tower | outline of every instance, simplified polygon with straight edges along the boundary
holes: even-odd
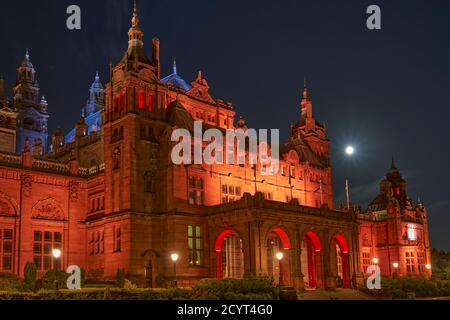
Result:
[[[18,114],[17,125],[17,146],[16,151],[19,152],[23,151],[25,140],[28,138],[32,146],[35,146],[34,150],[38,150],[38,155],[43,155],[46,149],[48,136],[48,104],[44,96],[40,99],[39,93],[40,89],[36,77],[36,72],[30,59],[29,51],[27,50],[24,59],[18,69],[18,76],[13,91],[13,105]]]
[[[166,100],[166,88],[158,84],[159,48],[159,41],[153,40],[153,62],[148,58],[144,50],[144,34],[140,28],[137,9],[135,2],[131,23],[131,27],[128,32],[128,48],[120,62],[116,65],[111,67],[111,79],[106,88],[106,105],[103,128],[104,132],[106,176],[110,181],[106,181],[106,198],[110,199],[106,205],[106,212],[115,212],[129,210],[143,212],[150,212],[154,206],[153,197],[147,193],[147,177],[155,177],[159,174],[155,159],[159,156],[158,146],[155,142],[156,133],[163,131],[161,121],[154,121],[164,119]]]
[[[102,127],[102,113],[105,109],[106,98],[105,89],[102,83],[101,83],[99,74],[97,71],[94,81],[91,85],[89,89],[89,98],[85,106],[81,108],[81,115],[87,127],[86,135],[90,135],[92,132],[100,132]],[[77,135],[75,127],[65,136],[65,143],[70,143],[74,142]]]
[[[101,111],[103,111],[105,104],[105,91],[103,85],[100,80],[99,74],[97,71],[94,82],[91,85],[89,91],[89,99],[85,107],[82,111],[83,117],[88,117],[94,113]]]

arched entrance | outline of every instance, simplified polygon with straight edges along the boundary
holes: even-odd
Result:
[[[305,235],[302,241],[301,248],[301,269],[304,276],[303,280],[304,282],[305,289],[317,289],[318,285],[318,278],[320,261],[321,243],[320,239],[315,232],[309,231]]]
[[[243,245],[242,240],[234,230],[229,229],[229,230],[222,231],[216,239],[215,245],[216,259],[216,279],[231,278],[243,278],[244,274],[244,262]]]
[[[345,237],[339,234],[337,234],[334,239],[335,240],[336,260],[337,274],[340,280],[337,285],[346,288],[350,288],[350,275],[349,252],[349,247],[347,241]]]
[[[276,284],[287,285],[289,282],[289,255],[285,252],[291,248],[291,244],[288,236],[285,231],[280,228],[275,228],[268,234],[266,247],[267,249],[266,255],[267,257],[267,272],[269,276],[273,277]],[[279,260],[275,256],[279,253],[283,253],[282,258],[283,259]]]

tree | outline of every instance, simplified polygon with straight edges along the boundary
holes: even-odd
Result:
[[[37,269],[34,263],[29,262],[25,265],[24,270],[24,283],[25,289],[31,291],[35,291],[36,289],[37,275]]]
[[[118,269],[117,272],[116,279],[116,283],[117,287],[122,288],[125,286],[125,270],[123,269]]]

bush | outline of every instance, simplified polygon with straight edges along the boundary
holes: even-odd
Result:
[[[450,281],[434,280],[430,280],[423,278],[418,278],[404,277],[406,278],[388,279],[383,279],[383,287],[385,287],[385,293],[393,298],[398,298],[403,299],[407,297],[408,293],[413,292],[415,293],[416,297],[425,297],[448,296],[450,295]]]
[[[116,279],[116,283],[117,287],[122,288],[124,288],[125,284],[125,273],[124,269],[119,269],[117,270]]]
[[[24,270],[24,284],[23,289],[27,291],[35,291],[37,288],[37,269],[35,264],[33,263],[29,262],[25,265]]]
[[[250,299],[256,298],[261,299],[267,299],[268,298],[272,299],[277,298],[276,289],[272,280],[268,278],[264,278],[248,277],[250,278],[238,279],[229,279],[219,280],[209,279],[201,280],[193,289],[193,297],[197,299],[208,300],[238,300],[245,299],[245,296]]]
[[[124,285],[123,287],[125,290],[132,291],[137,289],[137,285],[133,284],[130,280],[126,279],[124,281]]]
[[[42,280],[42,288],[48,290],[55,290],[57,286],[58,288],[59,289],[67,289],[67,280],[69,276],[66,272],[59,270],[58,271],[54,270],[50,270],[48,271],[47,271]]]
[[[23,285],[22,280],[18,277],[14,275],[8,274],[0,274],[0,291],[16,291],[21,289]]]

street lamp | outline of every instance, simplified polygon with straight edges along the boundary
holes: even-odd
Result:
[[[52,250],[52,254],[54,258],[55,277],[55,287],[57,291],[59,289],[58,284],[58,266],[59,258],[60,258],[62,253],[60,249],[59,249],[56,248]]]
[[[373,264],[376,265],[379,263],[379,259],[375,257],[375,258],[372,259]]]
[[[177,253],[173,253],[172,255],[171,253],[171,260],[173,261],[174,267],[174,284],[176,288],[177,286],[177,277],[176,264],[179,258],[179,255]]]
[[[276,252],[276,259],[278,260],[279,264],[279,285],[281,288],[283,280],[282,273],[282,260],[284,256],[282,252],[278,252],[277,254]]]
[[[398,274],[397,271],[398,273],[399,264],[398,262],[394,262],[393,265],[394,270],[393,277],[394,278],[396,278]]]
[[[432,267],[431,264],[426,264],[425,266],[426,270],[431,270]]]

